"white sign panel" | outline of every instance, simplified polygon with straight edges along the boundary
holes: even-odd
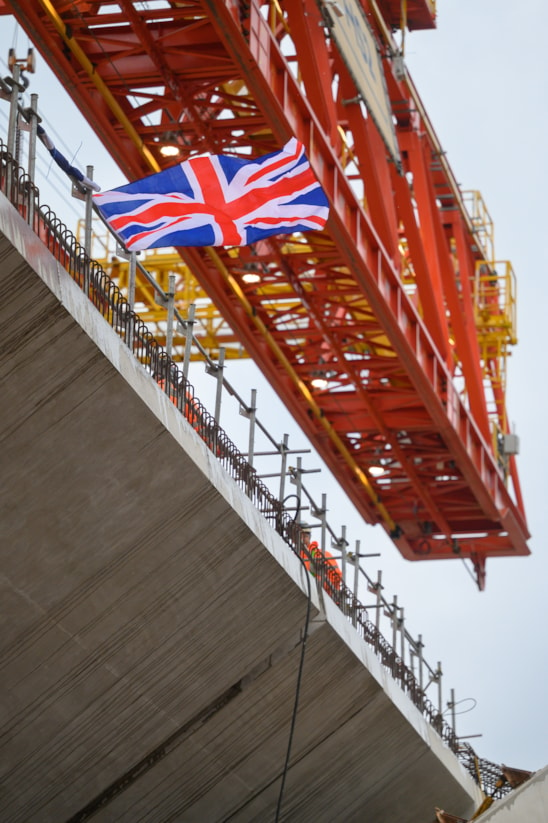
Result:
[[[375,39],[370,29],[364,13],[357,0],[321,0],[321,7],[330,29],[331,35],[356,85],[358,91],[379,131],[384,142],[396,165],[400,168],[401,162],[382,65]]]

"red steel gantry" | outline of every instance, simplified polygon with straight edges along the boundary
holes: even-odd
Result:
[[[256,157],[281,147],[292,135],[304,143],[310,162],[331,203],[326,231],[279,237],[247,247],[179,249],[180,255],[319,452],[367,523],[381,524],[407,559],[472,558],[480,588],[484,585],[486,557],[528,554],[528,534],[515,460],[517,438],[509,431],[505,405],[505,361],[508,345],[515,343],[513,272],[508,263],[496,263],[489,239],[489,220],[481,201],[460,191],[402,58],[404,30],[435,27],[435,0],[149,0],[145,3],[132,0],[0,0],[0,14],[13,13],[129,179],[136,179],[174,163],[160,151],[167,145],[176,145],[179,161],[195,153],[242,153]],[[259,277],[253,284],[242,278],[251,271]],[[401,30],[399,46],[393,32]]]

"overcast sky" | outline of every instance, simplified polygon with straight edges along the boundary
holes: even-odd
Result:
[[[360,539],[362,550],[382,555],[367,562],[371,577],[382,567],[387,599],[397,595],[412,635],[422,634],[429,663],[443,662],[445,702],[452,687],[463,714],[457,717],[457,735],[483,735],[469,741],[479,756],[514,767],[535,770],[548,764],[548,715],[545,696],[548,673],[546,586],[548,567],[544,534],[547,497],[546,469],[548,453],[543,421],[548,405],[545,327],[548,321],[548,271],[544,203],[548,176],[545,150],[548,94],[548,62],[545,38],[548,27],[548,6],[541,0],[438,0],[438,30],[406,35],[406,63],[459,185],[466,190],[480,190],[494,223],[496,258],[511,261],[518,280],[518,343],[508,364],[508,414],[520,439],[519,472],[532,540],[530,558],[488,560],[486,592],[479,593],[462,560],[410,562],[404,560],[379,528],[366,527],[325,473],[322,477],[328,496],[329,519],[336,528],[346,524],[350,540]],[[106,189],[126,181],[48,71],[44,60],[39,55],[36,74],[32,76],[29,91],[37,92],[45,126],[59,149],[83,171],[88,164],[95,166],[95,179]],[[38,169],[43,202],[50,203],[73,230],[82,211],[80,202],[58,198],[54,189],[69,189],[63,176],[42,152]],[[18,58],[27,53],[28,39],[12,22],[3,20],[0,29],[0,69],[5,77],[8,47],[15,47]],[[250,366],[230,363],[227,378],[247,397]],[[275,435],[288,431],[294,448],[304,440],[277,406]],[[259,416],[268,391],[254,371],[251,384],[259,389]],[[5,134],[8,105],[0,100],[0,131]],[[222,421],[230,436],[230,424]]]

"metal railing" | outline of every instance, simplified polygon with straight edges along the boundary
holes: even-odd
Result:
[[[299,458],[297,468],[287,466],[282,474],[279,496],[272,492],[262,480],[253,464],[257,454],[252,448],[245,454],[236,447],[219,423],[219,414],[212,415],[200,401],[187,375],[187,363],[181,369],[150,332],[121,291],[49,207],[40,205],[38,188],[0,139],[0,189],[125,343],[148,372],[159,384],[238,485],[272,526],[298,555],[313,563],[317,583],[333,600],[376,654],[383,665],[468,770],[486,794],[497,798],[509,790],[499,766],[478,758],[472,748],[460,740],[443,715],[441,697],[441,665],[434,669],[427,664],[422,655],[422,639],[414,640],[404,628],[403,615],[395,597],[391,604],[382,595],[381,572],[374,582],[360,566],[359,541],[354,555],[346,552],[346,537],[337,538],[325,519],[325,500],[318,507],[302,482],[303,471]],[[323,549],[327,532],[341,552],[343,577],[334,577],[331,566],[323,556],[313,558],[302,546],[300,517],[303,498],[308,498],[312,515],[320,520]],[[357,579],[359,574],[365,575],[368,591],[376,595],[376,603],[365,607],[357,597]],[[292,510],[285,506],[282,490],[287,477],[298,487],[298,505]],[[284,461],[288,452],[287,443],[278,444],[258,422],[253,404],[246,410],[254,426],[258,424],[272,444],[276,444]],[[380,630],[380,615],[387,616],[393,628],[393,643],[389,643]],[[433,682],[438,684],[438,708],[431,702],[425,692]],[[349,561],[355,569],[353,590],[346,584],[345,565]],[[376,610],[375,624],[367,618],[367,609]],[[244,404],[232,387],[226,384],[227,391]],[[396,651],[399,639],[401,652]]]

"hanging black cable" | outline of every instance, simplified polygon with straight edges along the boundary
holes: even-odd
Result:
[[[307,608],[301,647],[301,653],[296,686],[294,703],[289,736],[288,743],[278,799],[275,818],[275,823],[279,821],[286,779],[289,766],[292,745],[297,715],[304,663],[310,618],[311,604],[311,589],[310,576],[300,552],[296,553],[305,571],[305,578],[307,585]],[[297,495],[290,495],[283,500],[284,505],[288,497],[294,496],[297,497],[297,511],[295,515],[294,522],[298,515],[300,508],[300,500]],[[292,550],[295,551],[292,545]]]

